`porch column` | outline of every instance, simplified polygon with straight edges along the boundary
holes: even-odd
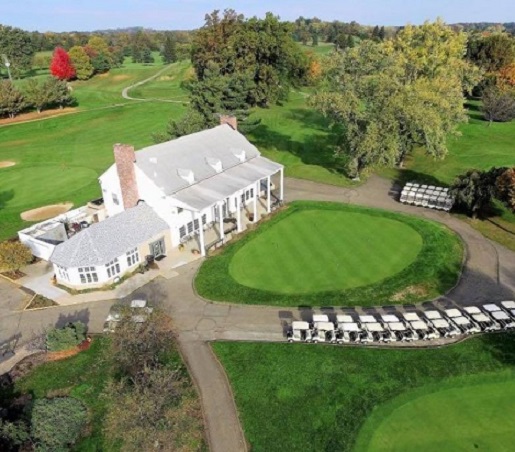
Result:
[[[284,199],[284,168],[281,168],[280,171],[280,200],[283,201]]]
[[[241,219],[240,199],[241,193],[238,193],[236,197],[236,201],[237,219],[237,232],[242,232]]]
[[[270,202],[271,194],[270,185],[271,183],[270,176],[267,176],[267,213],[270,213],[271,211],[271,200]]]
[[[220,204],[218,205],[219,213],[219,221],[220,233],[220,237],[223,241],[225,237],[223,222],[223,213],[222,204]]]
[[[206,255],[205,245],[204,238],[204,234],[202,222],[202,217],[200,212],[196,212],[196,217],[198,220],[199,224],[199,228],[198,235],[199,233],[200,251],[201,255],[204,256]]]
[[[254,192],[253,209],[253,217],[254,215],[253,221],[255,224],[258,220],[257,213],[257,201],[259,194],[259,181],[255,184],[254,188]]]

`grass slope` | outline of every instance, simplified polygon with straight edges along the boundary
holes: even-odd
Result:
[[[304,293],[346,289],[375,283],[400,272],[414,261],[422,247],[422,237],[413,229],[403,222],[356,212],[340,212],[316,210],[305,210],[291,214],[247,243],[234,254],[229,267],[229,273],[239,284],[258,289],[281,293]]]
[[[385,303],[396,303],[431,298],[446,291],[455,284],[461,267],[463,251],[461,243],[456,235],[441,225],[417,218],[384,211],[334,203],[314,202],[293,202],[288,208],[237,241],[230,244],[220,252],[203,263],[194,282],[200,295],[213,300],[250,304],[262,304],[282,306],[367,306]],[[308,224],[305,232],[298,231],[296,216],[300,213],[309,212],[308,217],[332,218],[329,224]],[[410,265],[402,269],[402,259],[413,260],[413,254],[401,244],[402,233],[409,230],[406,241],[414,247],[419,246],[417,234],[422,237],[423,242],[417,257]],[[369,217],[371,223],[362,225],[361,240],[352,241],[352,233],[357,231],[358,224],[352,224],[357,214]],[[336,219],[350,227],[349,231],[339,230]],[[309,246],[303,246],[302,234],[314,236],[306,238]],[[382,268],[379,258],[383,258],[391,266]],[[395,245],[399,250],[399,256],[387,255],[395,252]],[[346,222],[341,218],[348,214],[352,217]],[[380,237],[366,237],[367,231]],[[337,284],[339,290],[326,290]],[[379,231],[379,225],[384,225],[385,231]],[[354,267],[344,269],[345,264]],[[314,229],[321,230],[316,235]],[[339,262],[341,267],[334,267]],[[365,284],[358,287],[352,285]]]
[[[507,381],[499,381],[495,378],[484,378],[481,382],[471,381],[470,386],[443,384],[440,388],[426,394],[415,391],[400,398],[402,402],[395,399],[386,406],[398,405],[387,415],[381,419],[375,414],[371,417],[366,430],[360,436],[362,442],[358,444],[357,450],[406,451],[421,451],[491,450],[511,450],[515,436],[512,422],[506,420],[515,418],[515,381],[512,377]],[[372,437],[365,438],[370,431]]]
[[[509,396],[515,389],[515,335],[489,335],[475,338],[459,344],[438,349],[405,350],[326,346],[311,346],[303,344],[278,344],[217,342],[212,345],[225,368],[231,382],[247,439],[255,452],[265,451],[270,452],[289,450],[318,451],[329,450],[348,451],[353,450],[360,431],[368,417],[381,409],[381,405],[406,392],[452,386],[465,389],[481,382],[494,383],[504,380]],[[458,424],[462,416],[470,417],[470,421],[462,433],[467,447],[443,450],[472,450],[473,440],[484,446],[492,444],[491,439],[474,437],[482,427],[486,431],[491,420],[491,403],[483,405],[477,399],[474,405],[485,408],[473,413],[455,412],[445,401],[440,407],[450,412],[443,415],[441,410],[436,417],[423,417],[412,411],[412,423],[421,435],[427,437],[438,428],[440,416],[448,416],[449,428]],[[514,410],[511,406],[503,420],[499,411],[494,418],[502,422],[503,432],[508,433],[510,442],[515,441],[515,435],[509,415]],[[362,431],[364,438],[370,438],[373,430]],[[365,447],[356,450],[379,450]],[[415,443],[411,450],[420,450]]]
[[[126,68],[113,70],[109,74],[75,85],[75,95],[81,99],[81,107],[96,107],[78,113],[41,121],[0,127],[0,160],[13,160],[18,164],[12,167],[1,169],[0,196],[0,240],[15,235],[16,231],[29,225],[20,219],[19,214],[23,211],[43,205],[72,200],[77,206],[101,194],[97,178],[113,161],[112,147],[115,142],[133,144],[137,149],[152,144],[151,132],[163,130],[170,117],[179,118],[186,109],[177,103],[122,101],[121,89],[137,80],[150,76],[163,66],[149,67],[141,65],[131,65]],[[179,70],[179,64],[169,70]],[[118,106],[112,106],[111,102],[120,102]]]

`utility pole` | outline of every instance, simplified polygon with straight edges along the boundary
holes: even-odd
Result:
[[[5,66],[7,69],[8,75],[11,82],[12,82],[12,78],[10,70],[10,66],[11,64],[8,59],[6,55],[4,54],[1,55]]]

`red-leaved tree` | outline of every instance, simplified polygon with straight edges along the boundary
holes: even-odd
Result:
[[[53,56],[50,67],[51,74],[59,79],[64,80],[69,80],[75,77],[76,72],[71,62],[70,58],[68,54],[64,49],[60,47],[56,47]]]

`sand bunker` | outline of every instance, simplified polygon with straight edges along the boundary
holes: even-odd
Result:
[[[24,212],[20,215],[23,220],[28,221],[40,221],[52,218],[69,210],[73,207],[73,203],[69,202],[64,203],[45,206],[30,210]]]
[[[129,75],[121,74],[119,75],[117,75],[113,76],[113,80],[117,81],[126,80],[130,78]]]
[[[9,161],[0,161],[0,168],[4,168],[14,166],[16,163],[17,162]]]

